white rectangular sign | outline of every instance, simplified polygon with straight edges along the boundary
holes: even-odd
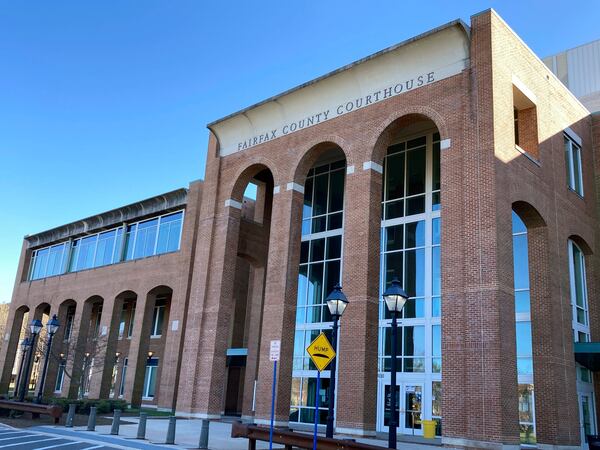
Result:
[[[270,361],[279,361],[280,357],[281,341],[279,340],[272,340],[270,343]]]

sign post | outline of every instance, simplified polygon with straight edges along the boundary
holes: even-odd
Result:
[[[317,434],[319,418],[319,402],[320,380],[320,372],[325,369],[334,358],[336,354],[331,344],[324,333],[322,331],[311,343],[306,349],[313,362],[317,368],[317,381],[315,399],[315,418],[314,425],[313,450],[317,450]]]
[[[277,361],[280,359],[281,341],[279,340],[272,340],[270,343],[270,361],[273,361],[274,364],[273,369],[272,398],[271,407],[270,430],[269,446],[269,450],[272,450],[273,442],[274,415],[275,400],[276,390]]]

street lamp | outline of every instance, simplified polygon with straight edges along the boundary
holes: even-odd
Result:
[[[53,337],[58,330],[60,324],[55,313],[52,318],[48,321],[46,325],[48,336],[48,340],[43,368],[36,401],[36,403],[42,403],[43,392],[49,361],[51,348]]]
[[[339,284],[337,284],[331,293],[326,297],[326,302],[333,319],[332,334],[332,342],[331,342],[333,351],[336,353],[338,321],[346,308],[348,301]],[[336,369],[337,357],[331,362],[330,369],[329,400],[327,421],[326,426],[326,437],[331,438],[333,437],[334,416],[335,394]]]
[[[36,338],[40,332],[43,326],[39,319],[33,319],[30,325],[31,340],[30,338],[30,349],[21,382],[22,384],[21,390],[19,394],[18,401],[23,402],[25,398],[26,393],[28,390],[27,386],[29,381],[29,375],[31,367],[32,359],[34,353],[35,345]]]
[[[29,339],[30,338],[26,337],[21,341],[20,345],[22,352],[19,368],[17,380],[15,384],[15,391],[13,397],[17,397],[20,387],[24,363],[26,358],[26,354],[30,344]]]
[[[154,352],[152,351],[148,351],[147,354],[147,358],[148,360],[152,359],[152,358],[154,354]]]
[[[402,310],[409,296],[402,288],[398,279],[394,278],[389,286],[383,294],[383,298],[389,311],[392,313],[392,326],[391,349],[392,353],[391,357],[390,410],[390,417],[388,425],[389,432],[388,441],[388,448],[397,449],[397,436],[396,432],[397,428],[396,399],[397,388],[396,377],[396,370],[397,350],[396,346],[397,338],[397,316]]]

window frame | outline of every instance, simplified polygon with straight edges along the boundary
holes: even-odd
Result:
[[[571,136],[567,132],[563,133],[565,149],[565,157],[567,173],[567,183],[568,189],[583,198],[584,196],[583,170],[582,157],[582,146]],[[575,167],[574,153],[577,153],[577,167]],[[579,184],[579,189],[577,188],[577,184]]]

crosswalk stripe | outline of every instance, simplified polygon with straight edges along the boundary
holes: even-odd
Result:
[[[79,450],[90,450],[104,447],[104,445],[96,445],[98,446],[86,447],[82,449]]]

